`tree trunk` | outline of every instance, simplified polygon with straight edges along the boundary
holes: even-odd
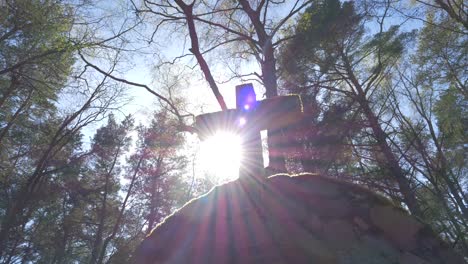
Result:
[[[372,131],[379,147],[385,158],[385,161],[380,161],[384,167],[386,167],[392,174],[395,178],[398,184],[404,200],[412,214],[418,217],[422,217],[422,213],[417,202],[416,197],[414,192],[411,188],[410,183],[401,167],[400,166],[397,159],[391,149],[386,140],[387,135],[381,128],[377,118],[370,108],[369,103],[365,97],[361,88],[356,87],[359,92],[358,99],[360,105]]]
[[[128,200],[130,196],[137,176],[144,156],[143,153],[139,159],[130,183],[129,188],[123,202],[117,219],[113,227],[112,232],[104,241],[103,245],[102,245],[101,249],[97,263],[102,264],[104,259],[107,247],[111,240],[114,239],[117,233],[118,229],[121,224],[122,219],[125,211]]]
[[[379,147],[383,155],[385,160],[380,160],[378,161],[383,167],[388,169],[397,182],[404,201],[411,213],[416,216],[422,218],[423,215],[416,198],[415,193],[411,188],[410,183],[405,174],[387,141],[387,134],[382,130],[377,117],[372,110],[367,99],[366,92],[361,85],[354,74],[354,73],[346,55],[341,50],[341,56],[343,60],[346,72],[351,83],[354,87],[355,100],[359,103],[361,109],[367,120]]]
[[[96,234],[96,239],[93,246],[91,255],[90,264],[97,263],[99,256],[99,252],[101,251],[104,228],[106,216],[107,202],[107,197],[109,188],[109,184],[110,178],[120,153],[120,145],[116,152],[111,165],[110,169],[106,172],[105,179],[104,194],[102,201],[102,207],[100,213],[100,220]]]
[[[175,0],[176,4],[183,10],[186,20],[189,31],[189,35],[191,40],[191,47],[189,50],[193,53],[196,58],[199,65],[204,75],[222,110],[227,110],[227,107],[223,97],[212,75],[209,67],[200,50],[198,37],[194,21],[193,12],[193,3],[189,5],[185,4],[183,0]]]
[[[276,61],[271,36],[268,35],[265,29],[265,25],[260,21],[260,9],[254,10],[250,5],[249,1],[245,0],[239,0],[240,3],[244,12],[248,15],[250,20],[254,27],[258,40],[258,46],[262,53],[263,59],[260,61],[262,73],[262,81],[264,85],[266,98],[271,98],[278,95],[277,86]],[[267,132],[269,156],[269,167],[275,172],[286,172],[285,157],[281,142],[284,137],[284,132],[280,129],[278,130],[268,130]]]
[[[276,63],[274,55],[274,51],[271,43],[271,39],[267,38],[262,44],[265,49],[263,50],[264,56],[264,60],[262,63],[262,72],[263,82],[265,87],[266,93],[266,98],[270,98],[274,97],[278,95],[277,86]],[[268,140],[269,158],[269,166],[275,173],[286,172],[285,154],[283,150],[285,146],[284,142],[282,142],[285,137],[285,133],[283,129],[276,130],[268,130],[267,133]]]

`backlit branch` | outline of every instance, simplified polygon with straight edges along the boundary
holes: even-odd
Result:
[[[81,58],[86,65],[94,69],[105,76],[109,77],[109,78],[119,82],[138,87],[142,87],[143,88],[170,106],[170,109],[172,113],[176,115],[182,125],[183,123],[183,118],[190,115],[184,115],[180,114],[180,113],[175,105],[168,99],[164,96],[155,91],[148,86],[144,84],[142,84],[127,80],[123,78],[119,77],[117,77],[103,70],[99,67],[89,61],[85,58],[81,52],[79,52],[79,54]],[[184,129],[192,132],[194,130],[187,127]]]

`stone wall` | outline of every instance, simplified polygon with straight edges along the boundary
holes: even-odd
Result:
[[[217,187],[205,195],[188,203],[158,226],[142,243],[135,253],[134,263],[316,263],[399,263],[403,264],[434,263],[462,263],[464,262],[425,225],[407,214],[404,210],[397,208],[384,198],[374,194],[363,188],[323,177],[309,174],[295,176],[275,175],[260,183],[247,180],[233,181]]]

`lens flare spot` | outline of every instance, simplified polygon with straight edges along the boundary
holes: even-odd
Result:
[[[243,117],[242,116],[239,120],[239,124],[240,126],[244,126],[246,124],[247,120]]]

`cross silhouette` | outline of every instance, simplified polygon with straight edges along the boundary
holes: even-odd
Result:
[[[236,86],[236,109],[230,109],[223,111],[203,114],[196,117],[195,127],[201,140],[209,137],[213,135],[218,131],[223,130],[229,131],[240,135],[242,147],[242,157],[238,175],[241,179],[251,176],[263,180],[264,165],[262,151],[262,145],[260,131],[265,130],[270,131],[269,136],[281,137],[280,130],[296,123],[303,119],[304,114],[302,101],[299,95],[278,96],[273,98],[257,101],[255,93],[251,83]],[[275,156],[281,155],[281,149],[274,145],[268,147],[268,151]]]

